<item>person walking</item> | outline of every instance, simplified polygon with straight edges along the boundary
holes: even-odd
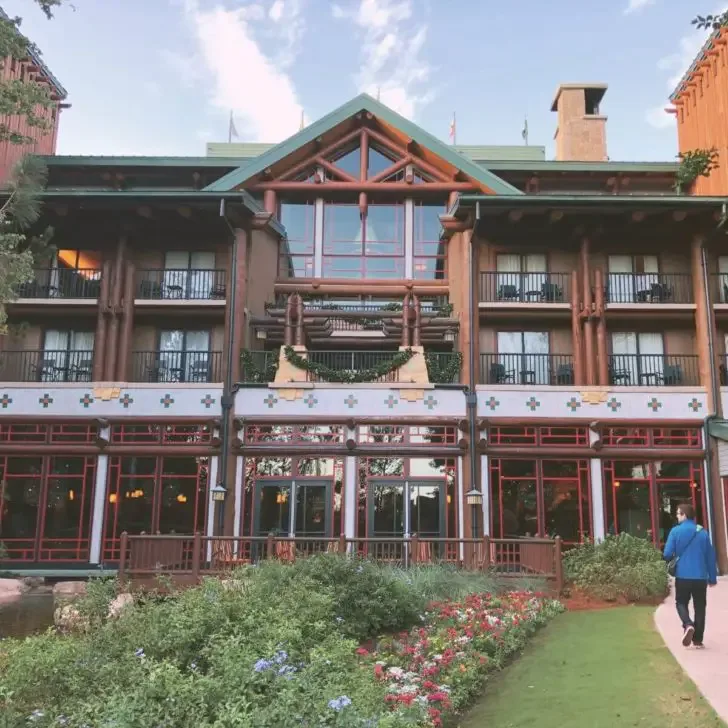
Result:
[[[678,506],[677,514],[678,524],[670,531],[663,553],[665,560],[677,559],[675,566],[675,591],[677,612],[682,623],[683,631],[682,644],[687,647],[692,645],[697,648],[704,648],[703,642],[706,618],[707,588],[715,586],[717,582],[717,568],[716,555],[708,533],[695,522],[695,508],[690,504],[685,503]],[[691,598],[693,602],[694,620],[690,618],[689,605]]]

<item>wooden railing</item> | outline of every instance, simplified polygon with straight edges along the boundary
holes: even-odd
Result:
[[[287,561],[322,553],[336,553],[406,567],[424,564],[449,564],[458,568],[490,572],[500,577],[535,577],[552,581],[559,594],[563,588],[562,543],[559,537],[554,540],[529,538],[519,539],[495,539],[488,537],[476,539],[420,538],[416,535],[409,538],[393,539],[382,538],[282,537],[272,535],[255,537],[209,537],[200,535],[130,535],[125,532],[121,534],[118,573],[121,580],[162,575],[190,577],[194,582],[204,575],[222,574],[240,566],[268,559]]]

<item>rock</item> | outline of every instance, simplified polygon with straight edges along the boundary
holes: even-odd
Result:
[[[21,579],[0,578],[0,603],[10,602],[19,599],[26,590],[27,592],[27,588]]]
[[[121,593],[114,598],[110,603],[107,618],[110,619],[118,618],[124,610],[134,605],[134,597],[129,593]]]
[[[80,581],[66,581],[64,582],[59,582],[53,586],[53,591],[54,599],[58,602],[68,602],[73,600],[86,594],[86,582]]]
[[[59,631],[67,633],[76,632],[81,632],[87,630],[89,626],[89,621],[87,617],[82,616],[80,612],[72,604],[66,604],[56,608],[54,612],[54,624]]]
[[[27,576],[29,577],[24,577],[23,582],[25,586],[29,589],[39,589],[45,586],[45,581],[44,577],[39,577]]]

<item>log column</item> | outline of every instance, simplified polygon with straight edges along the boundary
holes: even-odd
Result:
[[[700,385],[706,390],[708,409],[710,413],[717,412],[720,403],[714,401],[711,374],[711,367],[709,343],[709,332],[712,325],[712,319],[707,304],[708,298],[704,283],[702,260],[702,251],[704,240],[703,236],[694,236],[691,245],[691,260],[692,282],[696,305],[695,318],[697,345],[697,351],[699,358]],[[715,331],[713,333],[715,342]]]
[[[588,238],[583,238],[581,242],[580,256],[582,280],[582,288],[584,309],[582,313],[584,324],[584,348],[585,370],[585,385],[592,386],[596,384],[594,339],[594,329],[592,317],[592,294],[589,255],[590,247]]]
[[[574,356],[574,385],[581,386],[585,384],[584,373],[584,358],[582,334],[581,321],[581,298],[579,294],[579,276],[577,271],[572,271],[571,280],[571,292],[572,290],[571,305],[572,345]]]
[[[135,277],[135,267],[133,262],[127,261],[122,301],[122,311],[121,334],[116,371],[116,381],[124,382],[129,381],[129,366],[131,355],[133,328]]]
[[[233,383],[240,382],[240,357],[244,339],[243,334],[246,324],[244,309],[247,295],[247,254],[249,234],[245,229],[236,228],[233,243],[227,289],[225,320],[225,344],[224,348],[225,366],[231,360],[231,379]],[[235,313],[232,332],[230,323],[233,309]],[[229,356],[232,349],[232,357]],[[235,297],[233,301],[233,290]]]
[[[125,236],[121,236],[117,245],[112,277],[109,308],[111,315],[107,334],[105,366],[103,380],[108,381],[114,381],[117,363],[119,323],[118,317],[121,312],[122,286],[122,277],[126,251],[127,241]]]
[[[102,267],[102,273],[99,297],[97,309],[97,320],[94,341],[94,351],[92,373],[92,381],[100,381],[104,379],[104,368],[106,348],[107,328],[107,318],[109,314],[110,304],[111,264],[108,260],[103,262]]]
[[[596,269],[595,274],[596,291],[595,302],[597,321],[597,352],[598,384],[601,386],[609,386],[609,380],[608,351],[607,344],[607,332],[605,312],[605,293],[603,271],[600,269]]]

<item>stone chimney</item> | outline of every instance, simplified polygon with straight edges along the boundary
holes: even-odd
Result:
[[[608,160],[606,142],[606,123],[607,117],[600,114],[600,103],[607,89],[607,84],[572,83],[559,85],[551,109],[558,113],[558,124],[555,135],[557,161],[588,161],[599,162]]]

